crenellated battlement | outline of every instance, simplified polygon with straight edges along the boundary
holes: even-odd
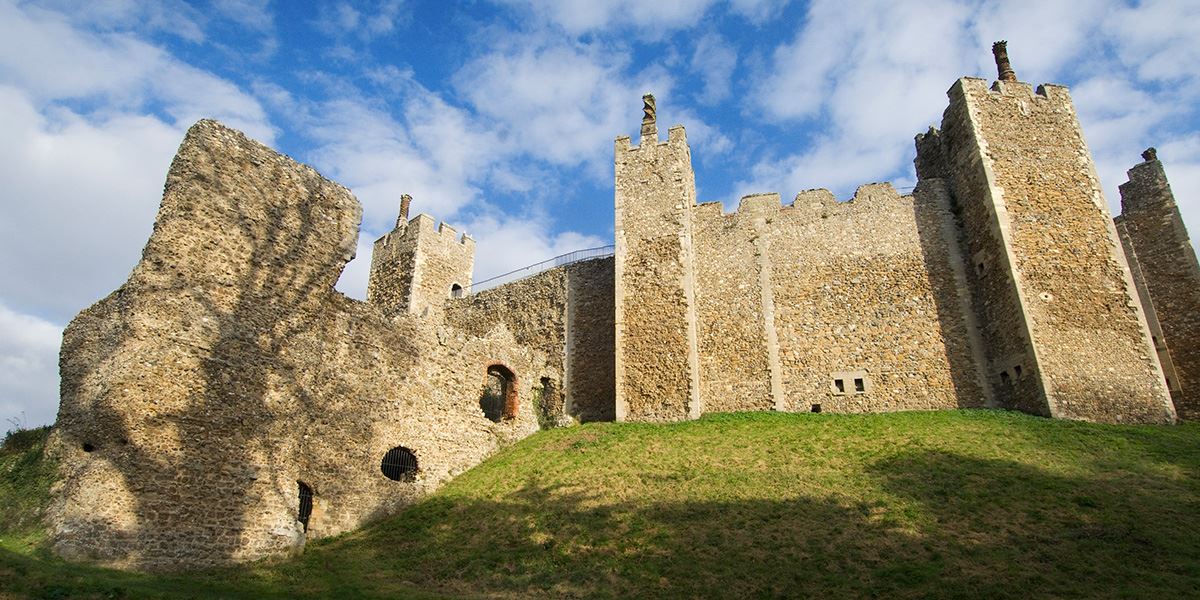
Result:
[[[411,197],[403,195],[396,228],[375,241],[370,278],[368,282],[368,302],[382,305],[389,310],[421,315],[440,314],[444,299],[461,296],[470,286],[474,260],[475,240],[469,236],[458,232],[453,226],[422,213],[410,219],[406,219]]]

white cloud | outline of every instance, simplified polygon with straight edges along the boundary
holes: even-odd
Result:
[[[360,231],[355,258],[347,264],[335,287],[339,291],[352,298],[365,301],[370,271],[374,241],[377,236],[365,235]]]
[[[622,132],[630,132],[640,122],[641,94],[653,90],[659,98],[669,95],[673,85],[671,77],[656,67],[629,75],[630,58],[628,52],[598,44],[582,44],[545,36],[523,36],[500,42],[492,49],[468,62],[455,76],[454,83],[458,92],[482,118],[490,119],[501,137],[519,147],[519,152],[558,166],[584,166],[594,177],[608,178],[613,139]]]
[[[90,34],[75,30],[63,16],[42,11],[23,12],[6,3],[0,3],[0,81],[21,88],[39,105],[67,99],[91,101],[103,106],[103,112],[153,113],[158,108],[182,128],[204,117],[216,118],[269,144],[275,134],[258,102],[230,82],[176,60],[159,48],[125,34]]]
[[[661,0],[650,2],[643,0],[500,0],[506,4],[521,7],[532,15],[555,24],[571,34],[576,34],[622,26],[631,26],[645,30],[656,30],[661,33],[694,25],[701,19],[715,0]]]
[[[498,216],[493,214],[479,217],[470,222],[467,229],[477,241],[474,280],[479,281],[567,253],[586,248],[603,246],[612,242],[598,237],[570,231],[549,235],[553,225],[544,217],[514,215]]]
[[[776,17],[785,6],[789,4],[791,0],[730,0],[731,9],[735,13],[756,24],[760,24]]]
[[[732,44],[717,33],[709,33],[698,39],[690,64],[691,70],[700,77],[703,86],[697,100],[702,104],[707,105],[716,104],[726,99],[730,94],[731,78],[737,63],[737,52]]]
[[[58,405],[58,355],[63,327],[33,316],[19,313],[0,303],[0,418],[17,420],[29,428],[54,422]]]
[[[127,35],[81,32],[59,15],[38,9],[24,11],[0,2],[0,131],[0,177],[5,181],[0,218],[0,276],[5,282],[0,299],[15,310],[63,321],[118,286],[126,278],[150,232],[168,166],[186,127],[199,118],[213,116],[270,144],[274,132],[258,102],[227,81],[179,62],[158,48]]]
[[[260,31],[268,31],[274,28],[274,18],[268,7],[268,0],[214,0],[212,7],[217,13],[232,21],[249,28]]]

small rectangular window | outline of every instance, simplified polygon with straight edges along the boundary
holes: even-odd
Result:
[[[861,393],[865,392],[865,382],[863,378],[855,378],[854,381],[855,393]]]
[[[845,383],[843,379],[835,379],[834,382],[835,388],[838,393],[845,393]]]
[[[1006,371],[1002,371],[999,375],[1000,379],[1003,384],[1007,384],[1011,383],[1009,373]]]

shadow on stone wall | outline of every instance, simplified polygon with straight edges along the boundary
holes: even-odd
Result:
[[[226,156],[208,146],[227,142],[224,127],[203,122],[192,129],[173,165],[155,232],[128,284],[78,317],[67,330],[62,351],[64,387],[60,427],[75,474],[99,468],[97,477],[118,476],[122,482],[98,482],[69,475],[59,502],[66,521],[55,536],[56,548],[69,558],[88,558],[138,568],[169,569],[186,560],[190,565],[217,564],[300,546],[304,536],[288,506],[297,494],[295,476],[303,460],[303,440],[310,420],[338,421],[344,417],[313,386],[337,386],[339,376],[322,350],[333,351],[348,338],[348,302],[332,289],[349,257],[343,247],[357,235],[357,204],[347,191],[292,163],[280,167],[271,151],[239,137],[242,153]],[[264,152],[271,154],[249,170],[229,168],[210,178],[196,172],[206,159],[229,160]],[[228,190],[241,176],[259,187]],[[330,375],[330,381],[311,381],[312,373]],[[91,444],[92,453],[78,452],[83,443]],[[352,423],[370,418],[361,415],[344,419]],[[203,148],[186,154],[190,142]]]
[[[944,349],[959,408],[975,408],[987,406],[987,392],[980,387],[976,362],[972,351],[965,311],[973,310],[971,306],[964,304],[959,295],[968,282],[955,280],[951,257],[962,252],[957,246],[957,223],[951,209],[951,201],[940,180],[922,181],[914,193],[912,205],[926,273],[930,282],[937,313],[941,345]],[[954,235],[947,237],[945,228],[953,228]]]

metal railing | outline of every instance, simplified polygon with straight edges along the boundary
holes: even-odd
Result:
[[[475,293],[501,285],[529,277],[546,270],[585,260],[612,256],[616,250],[614,244],[598,247],[578,250],[558,256],[474,283],[470,288],[470,293]]]

